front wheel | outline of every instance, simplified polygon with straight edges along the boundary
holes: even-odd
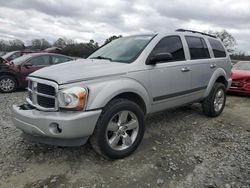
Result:
[[[0,77],[0,92],[5,93],[9,93],[15,91],[17,87],[17,83],[15,78],[12,76],[6,75],[4,75]]]
[[[210,117],[216,117],[220,115],[224,108],[226,100],[226,88],[224,84],[216,82],[213,87],[211,91],[207,97],[202,103],[202,106],[204,114]]]
[[[90,142],[94,150],[106,158],[111,159],[116,159],[123,158],[131,154],[139,145],[143,137],[144,133],[145,125],[144,114],[140,107],[135,103],[126,99],[115,99],[107,104],[104,109],[97,123],[94,133],[90,138]]]

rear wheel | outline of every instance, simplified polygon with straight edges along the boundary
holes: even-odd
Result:
[[[12,76],[6,75],[4,75],[0,77],[0,92],[7,93],[15,91],[17,87],[17,83],[15,78]]]
[[[94,150],[106,158],[112,159],[116,159],[123,158],[131,154],[139,145],[142,139],[144,134],[145,124],[144,116],[143,112],[139,106],[133,102],[126,99],[113,99],[104,109],[97,123],[94,133],[90,139],[91,144]]]
[[[207,98],[203,101],[202,106],[204,114],[210,117],[216,117],[220,115],[224,108],[226,100],[226,88],[224,84],[216,82],[213,87],[210,93]]]

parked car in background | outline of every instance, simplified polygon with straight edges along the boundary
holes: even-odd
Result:
[[[3,60],[3,63],[0,64],[0,92],[12,92],[16,90],[18,88],[23,88],[27,86],[27,84],[26,77],[31,73],[42,68],[52,65],[74,60],[73,58],[66,56],[58,54],[48,53],[33,53],[31,54],[27,54],[15,59],[10,62]]]
[[[19,50],[6,53],[4,55],[0,56],[7,61],[9,61],[9,62],[26,54],[32,53],[36,53],[37,52],[29,49],[24,49],[26,50]]]
[[[237,63],[232,67],[232,74],[231,76],[232,80],[232,84],[229,90],[231,92],[235,92],[243,94],[250,94],[250,61],[241,61]]]
[[[1,57],[0,58],[0,66],[2,64],[4,65],[9,62],[7,61]]]
[[[13,52],[9,52],[2,56],[2,58],[3,58],[8,61],[12,61],[12,60],[17,58],[23,55],[24,54],[20,51],[11,51]]]
[[[62,51],[62,49],[57,47],[49,47],[51,48],[44,49],[43,52],[51,53],[55,53],[60,54]]]

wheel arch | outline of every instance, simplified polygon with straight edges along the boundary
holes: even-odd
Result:
[[[17,87],[19,87],[19,83],[17,78],[16,75],[10,72],[0,72],[0,78],[2,76],[9,75],[7,76],[12,76],[15,80],[17,84]]]
[[[111,101],[118,98],[127,99],[135,103],[142,109],[144,114],[148,113],[147,112],[147,108],[145,103],[141,96],[136,93],[132,92],[124,92],[122,93],[121,93],[117,95],[110,100]]]
[[[134,80],[125,78],[126,79],[119,80],[115,80],[108,82],[103,82],[102,81],[101,86],[98,86],[99,88],[90,85],[88,88],[89,88],[90,97],[88,103],[87,109],[92,110],[90,109],[95,109],[102,108],[108,104],[111,100],[118,98],[122,98],[130,100],[134,102],[141,107],[145,115],[146,114],[150,111],[150,105],[149,95],[147,91],[141,84]]]
[[[207,97],[212,89],[213,85],[217,82],[219,82],[225,85],[227,89],[228,82],[227,79],[227,75],[225,71],[221,68],[220,68],[216,70],[213,74],[209,81],[207,88],[204,95],[204,98]]]

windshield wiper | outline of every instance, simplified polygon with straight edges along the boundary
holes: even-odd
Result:
[[[112,61],[112,58],[110,58],[102,56],[98,56],[96,57],[92,57],[89,59],[103,59],[107,60]]]

